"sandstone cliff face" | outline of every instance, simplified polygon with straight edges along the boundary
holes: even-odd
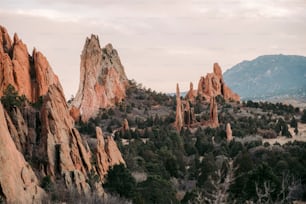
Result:
[[[119,150],[116,143],[115,142],[112,137],[107,137],[107,140],[104,139],[101,128],[97,127],[96,130],[97,144],[96,148],[97,166],[97,171],[102,181],[104,180],[104,177],[107,173],[110,167],[120,163],[125,164],[125,163]]]
[[[5,28],[1,26],[0,27],[0,91],[0,97],[2,96],[4,91],[9,84],[13,85],[20,95],[25,95],[29,101],[34,102],[38,100],[39,96],[42,96],[46,94],[49,86],[53,84],[60,86],[58,78],[53,72],[49,64],[44,56],[39,52],[34,49],[31,57],[28,52],[27,47],[18,37],[16,33],[14,36],[13,44]]]
[[[38,181],[29,164],[25,162],[25,158],[35,163],[35,172],[40,179],[46,176],[50,177],[53,183],[59,180],[63,180],[68,189],[77,189],[79,193],[89,193],[91,189],[88,183],[89,174],[93,173],[96,174],[101,166],[105,169],[101,175],[100,180],[95,183],[102,193],[101,185],[103,178],[110,166],[120,163],[125,163],[116,144],[112,138],[108,138],[102,149],[98,148],[97,152],[100,156],[100,161],[104,161],[104,163],[98,163],[93,166],[92,161],[93,155],[88,146],[87,141],[85,141],[74,127],[74,119],[72,118],[59,81],[53,72],[46,58],[40,53],[34,50],[31,57],[28,53],[26,47],[16,35],[12,44],[5,28],[0,27],[0,97],[8,84],[12,84],[20,95],[25,95],[30,102],[38,101],[39,107],[30,106],[26,101],[21,107],[13,106],[7,112],[2,110],[2,105],[0,108],[0,131],[1,135],[0,140],[0,197],[3,197],[7,202],[22,203],[40,202],[44,193],[38,186]],[[122,73],[116,78],[105,79],[107,84],[106,89],[113,85],[111,80],[126,81],[121,79]],[[115,55],[114,50],[107,46],[109,55]],[[98,139],[97,143],[104,143],[104,137]],[[42,103],[40,103],[39,96],[42,96]],[[113,73],[110,69],[107,73]],[[119,63],[115,59],[114,63]]]
[[[188,92],[186,96],[186,99],[193,101],[196,96],[200,96],[208,101],[210,101],[211,97],[215,97],[219,95],[224,97],[225,100],[241,101],[239,95],[231,91],[231,90],[224,82],[221,67],[217,64],[219,63],[215,63],[213,67],[213,73],[209,73],[205,76],[207,77],[202,76],[199,81],[198,85],[198,89],[196,93],[195,94],[193,89]]]
[[[17,149],[10,135],[6,121],[5,116],[5,112],[0,102],[0,131],[1,135],[0,140],[0,161],[1,165],[0,170],[0,196],[8,203],[40,203],[44,196],[45,196],[45,192],[39,186],[38,180],[31,167],[25,160],[23,156]]]
[[[65,180],[70,179],[66,177],[72,172],[79,177],[86,177],[87,174],[92,168],[90,161],[91,155],[87,144],[82,139],[78,131],[74,127],[74,121],[70,115],[62,90],[58,86],[51,85],[47,94],[44,98],[44,102],[42,106],[41,117],[42,134],[41,143],[39,151],[42,158],[40,159],[47,159],[47,162],[43,169],[44,173],[55,179],[55,175],[65,175]],[[85,181],[79,184],[85,192],[89,191],[89,186]]]
[[[75,98],[72,103],[72,108],[78,110],[83,122],[87,121],[91,117],[95,116],[99,108],[104,108],[112,106],[124,99],[126,95],[126,88],[128,84],[128,80],[125,73],[117,52],[110,43],[104,48],[100,48],[99,40],[97,36],[91,34],[91,38],[87,38],[81,55],[80,76],[80,83],[78,91]],[[75,119],[79,118],[79,114],[73,114]],[[78,113],[74,109],[73,113]]]

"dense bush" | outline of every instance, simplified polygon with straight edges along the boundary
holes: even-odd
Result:
[[[119,164],[121,165],[116,165],[111,168],[108,172],[107,176],[106,177],[106,183],[104,184],[104,188],[110,192],[119,194],[121,196],[128,198],[133,198],[135,195],[136,182],[134,178],[132,176],[129,170],[125,168],[123,164]]]
[[[19,96],[17,91],[15,89],[11,84],[9,84],[4,92],[3,96],[1,98],[1,102],[6,110],[11,110],[11,108],[16,107],[20,107],[25,103],[26,99],[27,98],[23,95],[24,96]]]

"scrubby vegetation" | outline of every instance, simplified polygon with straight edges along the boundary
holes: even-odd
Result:
[[[126,166],[114,166],[109,172],[104,185],[105,190],[111,194],[123,197],[135,203],[242,203],[250,202],[261,203],[289,203],[296,200],[306,200],[306,143],[297,141],[288,143],[284,145],[263,143],[263,138],[275,138],[280,135],[290,137],[298,133],[298,124],[303,121],[305,113],[290,105],[255,102],[250,101],[239,104],[218,99],[218,111],[220,126],[214,129],[206,127],[184,128],[179,132],[174,129],[173,124],[175,120],[175,98],[146,89],[132,81],[126,100],[111,109],[100,110],[98,116],[87,123],[76,124],[83,135],[95,137],[95,126],[102,127],[105,135],[113,135],[119,147],[126,162]],[[192,105],[197,118],[207,119],[209,104],[197,98],[196,103]],[[226,141],[225,129],[226,123],[230,123],[235,137],[231,142]],[[128,120],[129,126],[128,130],[123,131],[121,127],[124,119]],[[294,133],[289,129],[294,128]]]
[[[23,94],[23,96],[19,96],[17,91],[15,89],[11,84],[9,84],[4,92],[3,96],[1,98],[1,102],[6,110],[10,110],[14,107],[21,107],[26,102],[26,98]]]

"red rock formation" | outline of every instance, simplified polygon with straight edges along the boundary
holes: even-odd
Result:
[[[227,100],[240,101],[240,96],[237,94],[233,92],[232,91],[225,83],[223,86],[223,95],[225,100]]]
[[[97,167],[97,171],[101,179],[102,180],[103,180],[105,175],[111,166],[122,163],[122,164],[126,164],[122,157],[121,153],[118,148],[112,137],[108,137],[106,143],[103,136],[101,128],[97,127],[96,127],[97,147],[96,147]]]
[[[79,121],[80,117],[80,110],[73,106],[71,107],[70,108],[70,112],[69,110],[70,114],[75,121]]]
[[[129,130],[129,124],[127,119],[124,119],[122,123],[122,131],[123,133]]]
[[[226,128],[227,141],[231,141],[233,139],[231,126],[230,123],[227,123]]]
[[[177,83],[176,100],[177,105],[176,108],[176,119],[174,125],[178,132],[179,131],[184,127],[192,128],[194,127],[203,126],[208,127],[215,128],[219,126],[218,115],[217,105],[215,97],[211,97],[210,100],[210,117],[209,121],[202,121],[198,122],[195,117],[194,110],[194,109],[190,107],[190,105],[191,101],[187,99],[183,101],[180,97],[180,93],[178,84]]]
[[[180,94],[179,86],[177,83],[176,88],[176,118],[174,126],[175,126],[178,131],[180,131],[183,126],[184,126],[184,120],[183,122],[184,117],[184,113],[183,111],[182,104]]]
[[[195,89],[194,91],[193,84],[194,83],[190,82],[190,88],[186,95],[186,99],[192,102],[194,102],[197,95],[197,91]]]
[[[215,128],[219,126],[218,115],[217,105],[215,97],[211,97],[210,102],[210,122],[209,126],[213,128]]]
[[[0,108],[0,131],[1,135],[0,140],[0,196],[4,194],[6,201],[14,203],[31,203],[31,198],[34,202],[41,200],[42,190],[37,186],[38,181],[30,166],[24,160],[24,154],[26,158],[35,159],[39,167],[35,171],[39,177],[49,176],[53,182],[57,182],[59,178],[63,178],[67,187],[71,189],[75,187],[79,192],[86,194],[90,192],[90,187],[87,182],[89,173],[95,173],[97,168],[102,165],[106,165],[106,169],[115,164],[124,163],[123,159],[120,152],[113,139],[109,138],[103,147],[106,157],[99,160],[108,162],[104,164],[98,163],[96,167],[93,167],[91,161],[92,155],[87,143],[80,135],[78,131],[74,127],[74,120],[71,116],[60,84],[56,76],[53,72],[46,59],[42,54],[34,50],[32,57],[28,55],[26,47],[15,34],[13,45],[4,27],[0,27],[0,94],[10,83],[14,86],[20,95],[24,94],[30,101],[37,101],[39,96],[42,96],[42,103],[40,108],[34,108],[28,105],[20,107],[12,107],[8,113],[3,113],[2,106]],[[126,79],[121,79],[123,70],[113,71],[118,68],[119,59],[115,51],[109,46],[104,50],[100,51],[104,53],[101,57],[101,59],[107,55],[113,56],[101,64],[105,67],[105,63],[112,63],[114,67],[98,70],[106,73],[107,78],[98,78],[99,83],[101,81],[105,82],[103,89],[107,90],[117,83],[127,81]],[[104,92],[109,94],[107,100],[116,99],[111,94],[118,94],[119,98],[121,92],[109,92]],[[95,184],[101,187],[101,183],[105,172],[101,176],[101,180]],[[16,197],[20,194],[21,201]],[[96,84],[95,87],[102,87]],[[98,143],[102,141],[100,137]],[[78,115],[77,109],[75,115]]]
[[[14,36],[14,42],[12,43],[6,30],[4,27],[0,26],[0,84],[0,97],[2,96],[4,91],[9,84],[13,85],[20,95],[25,95],[29,101],[34,102],[38,100],[39,96],[46,95],[49,85],[55,84],[58,86],[60,86],[57,76],[53,72],[49,64],[44,56],[39,52],[34,49],[31,57],[29,54],[26,45],[18,37],[16,33]]]
[[[92,34],[91,39],[87,38],[81,57],[80,76],[80,82],[79,89],[72,103],[72,106],[80,111],[81,119],[85,122],[91,117],[95,116],[100,108],[104,108],[112,106],[124,99],[126,95],[126,88],[128,84],[128,80],[125,73],[119,57],[117,51],[113,48],[111,44],[106,45],[106,47],[101,49],[100,46],[98,37]]]
[[[90,161],[91,155],[87,144],[81,137],[78,131],[74,127],[74,121],[70,114],[62,90],[58,87],[52,84],[49,88],[47,95],[45,96],[41,111],[41,127],[42,125],[41,143],[39,151],[41,158],[47,160],[47,164],[44,168],[44,172],[52,177],[54,180],[56,176],[65,175],[65,179],[68,180],[67,175],[72,175],[68,172],[74,172],[79,177],[86,177],[92,168]],[[89,191],[89,185],[85,181],[79,184],[85,192]]]
[[[175,125],[177,130],[180,130],[183,126],[192,127],[190,126],[196,122],[194,113],[194,109],[190,107],[190,102],[186,100],[181,100],[180,96],[179,87],[177,83],[177,101],[176,118]]]
[[[118,148],[116,143],[113,138],[114,137],[108,136],[107,139],[107,143],[105,149],[106,152],[109,157],[109,165],[112,166],[122,163],[123,164],[125,164],[125,162],[122,157],[121,153]]]
[[[199,95],[209,101],[211,97],[214,97],[219,95],[224,97],[225,100],[229,100],[240,101],[240,96],[235,93],[231,91],[231,90],[224,82],[221,68],[220,67],[217,63],[215,63],[213,68],[214,72],[212,73],[208,73],[205,77],[201,77],[198,84],[198,88],[197,95]]]
[[[0,102],[0,131],[1,135],[0,140],[0,164],[1,162],[0,170],[0,197],[4,197],[6,203],[40,203],[45,195],[46,195],[43,189],[39,187],[39,182],[31,167],[25,160],[23,156],[17,149],[10,135],[6,121],[3,107]]]

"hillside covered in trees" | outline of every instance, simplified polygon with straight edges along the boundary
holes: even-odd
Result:
[[[239,103],[226,101],[220,96],[216,97],[218,109],[219,127],[215,128],[205,127],[185,127],[178,131],[174,128],[176,104],[175,97],[155,92],[149,89],[145,89],[134,81],[130,81],[126,99],[113,108],[101,109],[97,117],[91,119],[86,123],[80,122],[76,125],[83,136],[91,138],[95,135],[95,126],[102,126],[104,135],[113,135],[123,155],[126,165],[115,166],[109,171],[104,188],[109,192],[137,203],[243,203],[250,201],[261,203],[289,203],[295,200],[306,200],[306,175],[304,170],[306,166],[306,143],[302,141],[293,141],[282,145],[278,143],[272,144],[262,141],[280,136],[303,140],[306,132],[300,132],[300,128],[304,127],[306,112],[290,105],[248,101]],[[198,121],[209,118],[209,103],[197,98],[195,102],[190,104]],[[227,140],[226,123],[230,123],[233,137],[231,141]]]
[[[306,56],[288,55],[281,55],[268,55],[260,56],[255,59],[241,62],[229,69],[224,74],[224,79],[232,89],[240,95],[243,100],[264,100],[293,98],[294,99],[306,99]]]

